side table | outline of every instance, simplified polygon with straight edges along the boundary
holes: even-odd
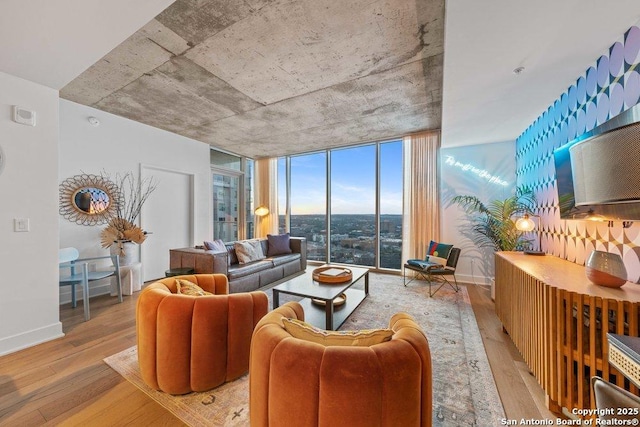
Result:
[[[124,266],[120,266],[120,272],[123,295],[130,295],[141,290],[142,285],[141,276],[141,269],[142,263],[139,262]],[[113,296],[117,295],[117,281],[115,277],[111,277],[111,295]]]
[[[171,277],[175,276],[184,275],[194,274],[195,270],[192,268],[187,267],[185,268],[176,268],[170,269],[165,271],[165,276],[167,277]]]
[[[636,337],[607,333],[609,345],[609,353],[608,357],[610,364],[637,386],[640,387],[640,338]]]

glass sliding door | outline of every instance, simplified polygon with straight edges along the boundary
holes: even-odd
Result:
[[[234,241],[238,239],[238,214],[240,177],[226,174],[217,173],[213,173],[213,217],[214,239],[221,239],[226,242]]]
[[[350,148],[331,150],[330,210],[331,214],[330,252],[331,262],[343,263],[370,266],[376,266],[376,145],[367,145]]]
[[[244,188],[244,200],[246,224],[246,233],[244,238],[251,239],[255,237],[255,226],[254,209],[255,209],[253,193],[254,183],[254,161],[250,159],[245,159]]]
[[[326,164],[327,156],[325,152],[296,156],[290,157],[290,174],[291,178],[290,193],[290,207],[291,211],[290,226],[291,236],[306,237],[307,241],[307,259],[326,262],[327,239],[326,218],[326,208],[327,204],[326,195]]]
[[[379,208],[380,212],[379,227],[380,249],[379,247],[380,268],[400,269],[402,264],[402,222],[403,200],[403,147],[402,140],[380,143],[379,172]]]
[[[210,164],[212,169],[213,219],[213,238],[229,242],[241,239],[254,238],[254,205],[253,194],[254,172],[254,160],[217,150],[212,148],[210,152]]]

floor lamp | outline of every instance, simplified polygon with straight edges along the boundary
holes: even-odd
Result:
[[[266,218],[265,217],[271,212],[267,206],[262,205],[253,210],[256,217],[256,223],[254,233],[254,237],[267,237],[269,230],[269,226],[263,223]]]
[[[515,224],[517,230],[524,232],[532,232],[535,228],[535,222],[530,218],[528,214],[525,213],[522,217],[517,220]],[[541,234],[538,235],[539,246],[539,250],[535,251],[536,250],[525,250],[524,253],[528,255],[536,255],[540,256],[546,254],[541,249]]]

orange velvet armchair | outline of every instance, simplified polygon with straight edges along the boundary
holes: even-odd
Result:
[[[143,380],[152,388],[176,395],[196,391],[205,391],[242,376],[248,371],[251,335],[255,326],[268,311],[268,299],[264,292],[228,294],[228,282],[226,276],[219,274],[202,274],[166,278],[151,284],[142,291],[138,299],[136,313],[138,352],[138,360]],[[184,279],[194,283],[215,295],[197,296],[177,294],[176,279]]]
[[[297,303],[290,302],[267,314],[255,328],[251,345],[250,366],[250,418],[252,427],[296,426],[300,427],[331,426],[432,426],[432,375],[430,350],[425,335],[409,315],[400,312],[391,318],[389,328],[394,331],[390,341],[368,346],[327,346],[293,337],[283,328],[282,317],[304,320],[303,308]]]

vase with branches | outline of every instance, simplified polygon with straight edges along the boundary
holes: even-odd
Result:
[[[452,199],[452,203],[461,206],[470,217],[473,242],[479,247],[487,247],[492,248],[496,251],[510,251],[520,249],[530,245],[531,241],[525,237],[523,233],[516,228],[515,221],[518,217],[526,214],[531,215],[536,202],[535,196],[532,190],[526,187],[518,187],[514,195],[502,200],[493,200],[486,204],[481,201],[478,197],[470,195],[458,195]]]
[[[130,242],[141,244],[145,241],[148,233],[136,225],[136,221],[140,214],[143,206],[157,186],[156,182],[151,178],[147,179],[136,179],[131,171],[122,175],[116,174],[114,181],[117,187],[121,197],[108,222],[106,228],[101,231],[101,244],[103,248],[110,248],[113,244],[117,245],[117,253],[121,256],[125,255],[124,247],[125,243]]]

